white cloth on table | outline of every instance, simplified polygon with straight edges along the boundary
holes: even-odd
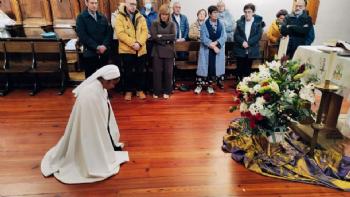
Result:
[[[127,151],[114,151],[114,149],[107,129],[109,108],[112,109],[108,98],[107,90],[104,89],[101,83],[97,78],[102,77],[107,80],[114,79],[120,76],[118,67],[112,65],[108,65],[98,70],[73,91],[77,97],[64,134],[56,145],[46,153],[41,163],[41,171],[44,176],[54,175],[59,180],[64,183],[70,184],[83,183],[89,183],[103,180],[118,173],[121,164],[129,160]],[[118,144],[120,135],[113,111],[114,110],[110,110],[110,118],[109,123],[110,133],[115,144]]]

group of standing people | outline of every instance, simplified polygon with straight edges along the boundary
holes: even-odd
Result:
[[[109,99],[107,90],[113,89],[120,79],[120,72],[118,67],[114,65],[103,65],[110,50],[111,28],[106,18],[97,12],[97,0],[86,0],[87,10],[79,15],[77,21],[77,32],[84,46],[84,63],[90,68],[85,68],[87,77],[78,87],[73,90],[76,100],[64,134],[57,144],[46,153],[41,163],[41,171],[44,176],[54,175],[61,182],[70,184],[79,183],[89,183],[103,180],[117,173],[121,164],[129,160],[127,152],[123,151],[123,143],[119,142],[120,134]],[[154,98],[161,96],[168,100],[172,90],[172,80],[173,64],[176,54],[174,48],[175,42],[182,42],[187,40],[189,30],[187,18],[180,13],[181,6],[178,2],[174,4],[173,14],[171,14],[168,5],[161,5],[156,21],[149,23],[142,13],[148,16],[152,13],[147,3],[145,11],[141,13],[136,8],[136,0],[126,0],[125,4],[120,6],[115,21],[115,35],[119,41],[119,53],[122,58],[126,83],[126,90],[125,99],[130,101],[134,90],[140,99],[146,98],[143,89],[145,82],[144,72],[147,55],[147,39],[151,40],[153,44],[151,55],[153,59]],[[225,44],[232,30],[227,31],[225,23],[220,17],[220,6],[211,5],[207,11],[209,18],[205,20],[201,17],[199,32],[200,46],[197,74],[197,86],[195,92],[199,94],[206,84],[208,93],[214,93],[212,82],[224,74],[225,66]],[[237,58],[238,71],[241,77],[248,75],[252,60],[259,56],[259,42],[264,24],[261,16],[255,15],[255,6],[250,3],[245,5],[243,9],[244,13],[237,22],[233,36],[234,44],[234,53]],[[292,42],[290,50],[294,50],[296,45],[305,43],[303,39],[309,32],[312,24],[310,18],[302,9],[306,6],[298,0],[293,15],[288,15],[280,28],[282,35],[289,35]],[[200,10],[198,15],[206,15],[206,10]]]
[[[267,32],[267,36],[270,42],[270,43],[274,44],[279,45],[280,39],[284,36],[289,36],[289,43],[286,56],[287,55],[292,58],[298,46],[303,45],[311,45],[315,38],[315,33],[311,18],[306,10],[307,2],[306,0],[295,0],[295,3],[293,12],[289,14],[287,10],[283,9],[277,12],[275,21],[273,21]]]
[[[237,59],[237,76],[239,80],[250,74],[253,60],[260,57],[259,44],[265,24],[262,17],[255,13],[256,9],[255,5],[250,3],[246,4],[243,9],[244,13],[236,22],[225,6],[225,2],[221,1],[207,9],[200,9],[197,13],[198,18],[190,27],[187,17],[181,13],[181,6],[180,2],[174,2],[171,13],[169,5],[163,5],[159,8],[158,13],[153,10],[151,0],[144,0],[144,7],[138,10],[136,0],[127,0],[119,6],[113,22],[115,28],[114,36],[119,41],[118,50],[121,59],[124,76],[125,100],[131,100],[134,94],[141,99],[146,99],[145,90],[147,86],[146,69],[146,62],[152,62],[153,78],[153,98],[162,97],[166,99],[170,98],[173,86],[173,67],[175,58],[183,59],[189,57],[187,52],[175,52],[175,43],[190,40],[201,42],[198,57],[198,62],[195,93],[200,94],[205,86],[209,94],[213,94],[215,82],[219,88],[223,88],[223,83],[225,71],[225,42],[234,42],[234,49],[230,54]],[[105,17],[97,11],[97,0],[86,0],[87,9],[77,17],[77,31],[80,41],[84,47],[84,64],[87,78],[97,69],[107,63],[112,35],[112,30]],[[290,36],[290,41],[287,54],[292,56],[298,46],[310,43],[306,38],[310,37],[311,43],[314,38],[314,32],[311,19],[305,11],[306,1],[302,0],[296,0],[295,9],[290,15],[283,9],[277,15],[277,20],[273,23],[268,31],[268,36],[272,42],[278,43],[281,36]]]

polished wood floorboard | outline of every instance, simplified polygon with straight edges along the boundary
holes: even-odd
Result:
[[[70,89],[62,96],[56,96],[56,90],[44,90],[34,97],[29,97],[26,90],[15,90],[5,97],[0,97],[0,196],[27,196],[44,197],[48,196],[63,197],[67,196],[140,197],[156,197],[160,196],[175,197],[188,197],[205,196],[210,197],[233,196],[298,196],[349,196],[347,193],[319,186],[292,182],[267,177],[251,172],[231,159],[229,154],[221,152],[222,137],[225,133],[228,123],[239,114],[228,112],[232,100],[231,89],[218,90],[215,96],[209,95],[205,92],[200,95],[195,95],[191,92],[177,92],[168,100],[149,98],[143,101],[134,98],[131,102],[124,101],[122,95],[113,92],[112,104],[121,133],[121,139],[126,145],[125,149],[129,152],[130,162],[122,165],[119,174],[101,182],[90,184],[67,185],[59,182],[53,177],[45,178],[40,173],[40,161],[49,148],[55,145],[63,133],[74,101]]]

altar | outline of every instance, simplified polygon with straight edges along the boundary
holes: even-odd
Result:
[[[314,65],[315,67],[313,71],[317,76],[319,78],[320,82],[324,82],[327,76],[327,66],[331,66],[334,65],[332,70],[329,74],[331,82],[339,87],[337,94],[346,97],[350,94],[350,57],[345,57],[337,55],[332,61],[332,54],[322,51],[322,46],[299,46],[294,55],[293,60],[297,60],[303,63],[308,63]]]
[[[329,104],[325,110],[327,115],[324,118],[323,124],[325,124],[327,128],[338,128],[335,130],[323,130],[318,137],[317,143],[322,147],[326,149],[332,148],[333,149],[338,149],[337,145],[342,139],[340,132],[340,130],[344,136],[344,128],[344,114],[339,121],[339,116],[342,105],[343,98],[348,98],[350,94],[350,57],[346,57],[337,55],[336,52],[327,52],[323,46],[299,46],[292,60],[295,60],[315,66],[309,74],[314,75],[318,78],[320,84],[325,82],[326,79],[330,80],[331,84],[335,85],[339,88],[333,93],[332,93],[329,99]],[[314,131],[309,124],[293,124],[292,128],[308,141],[312,138]]]

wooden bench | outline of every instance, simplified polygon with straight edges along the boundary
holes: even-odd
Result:
[[[16,76],[23,79],[23,75],[27,72],[32,68],[34,60],[32,49],[32,42],[24,41],[10,41],[10,39],[5,40],[0,40],[1,45],[4,46],[0,50],[3,54],[4,58],[4,63],[2,69],[0,70],[0,74],[4,75],[5,79],[4,89],[0,90],[0,95],[3,96],[7,94],[10,90],[12,86],[12,81],[15,75]]]
[[[185,59],[176,59],[175,62],[175,69],[176,73],[181,70],[185,71],[192,70],[196,70],[197,68],[197,62],[199,49],[200,47],[200,42],[192,41],[189,41],[185,42],[180,42],[175,44],[175,48],[176,52],[185,52],[189,53],[189,58],[184,60]],[[232,52],[234,48],[234,42],[226,42],[225,45],[225,57],[226,55],[225,64],[225,68],[227,73],[229,73],[237,68],[236,62],[236,58],[233,56]],[[267,60],[268,54],[268,42],[264,37],[259,41],[261,58],[254,60],[252,65],[253,69],[257,69],[259,65],[263,63]],[[194,58],[193,54],[197,54],[197,57]]]
[[[3,58],[2,69],[0,70],[0,74],[5,76],[5,82],[4,87],[0,93],[0,95],[5,95],[10,91],[12,83],[11,82],[14,77],[19,77],[28,76],[32,85],[32,89],[29,95],[34,95],[38,92],[40,83],[41,82],[39,76],[51,76],[51,74],[59,75],[60,81],[60,86],[59,95],[63,94],[68,76],[67,62],[64,50],[64,42],[59,39],[42,39],[20,38],[7,38],[5,39],[0,39],[0,53]]]

